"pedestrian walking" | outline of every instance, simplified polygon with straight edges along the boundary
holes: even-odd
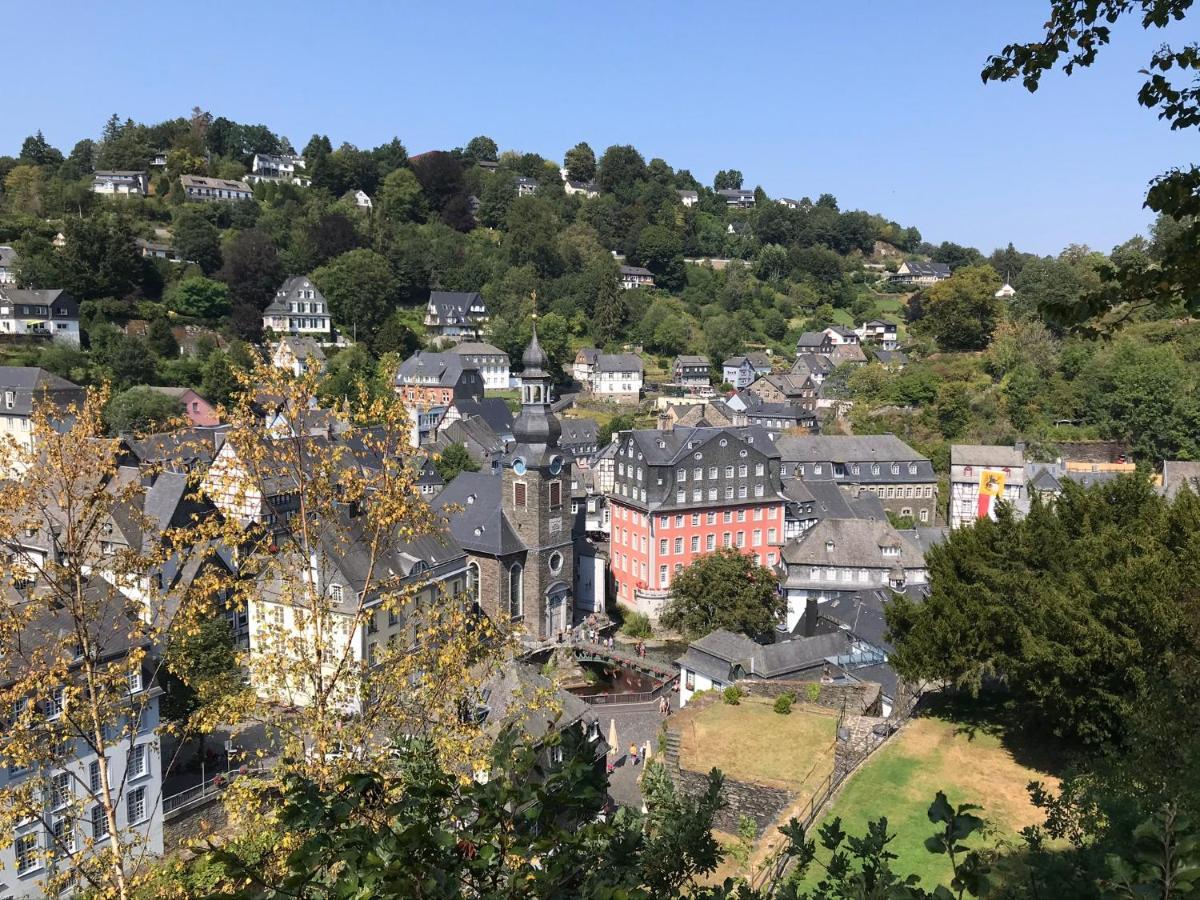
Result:
[[[633,766],[638,766],[638,746],[632,742],[629,748],[629,755]]]

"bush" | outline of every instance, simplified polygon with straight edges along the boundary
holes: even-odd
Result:
[[[623,621],[620,632],[628,636],[638,638],[648,638],[653,634],[649,618],[645,615],[626,608],[621,609]]]
[[[779,714],[784,715],[790,714],[793,701],[791,694],[785,693],[776,698],[774,705],[774,711]]]
[[[742,696],[744,696],[744,691],[739,687],[734,685],[725,688],[723,692],[723,699],[725,704],[732,705],[738,705]]]
[[[817,702],[820,697],[820,685],[814,682],[806,685],[806,695],[809,702]]]

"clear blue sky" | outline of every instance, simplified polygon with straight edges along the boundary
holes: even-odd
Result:
[[[1012,40],[1033,38],[1046,14],[1047,0],[862,0],[856,3],[627,0],[597,4],[521,0],[424,4],[351,0],[185,4],[64,1],[13,5],[5,15],[7,87],[0,152],[16,153],[23,137],[39,128],[65,152],[82,136],[96,137],[110,112],[148,122],[188,113],[194,104],[239,121],[263,122],[301,147],[315,130],[366,148],[398,135],[412,153],[464,145],[474,134],[489,134],[505,149],[533,150],[554,159],[580,139],[597,149],[625,142],[709,182],[718,168],[735,167],[774,196],[836,194],[843,208],[863,208],[918,227],[929,241],[953,240],[985,249],[1013,241],[1022,249],[1052,254],[1073,241],[1105,250],[1145,228],[1150,218],[1141,207],[1146,184],[1158,172],[1196,159],[1196,135],[1173,134],[1135,100],[1142,66],[1161,37],[1124,27],[1095,67],[1068,78],[1054,73],[1034,96],[1015,85],[982,85],[979,74],[988,54]]]

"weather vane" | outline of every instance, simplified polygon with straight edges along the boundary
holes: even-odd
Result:
[[[538,319],[537,302],[537,294],[536,290],[531,292],[531,297],[533,305],[532,319],[535,324]]]

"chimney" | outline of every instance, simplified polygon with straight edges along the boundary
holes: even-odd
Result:
[[[673,431],[673,425],[669,412],[663,411],[657,415],[657,429],[661,431],[668,432]]]
[[[806,607],[803,622],[803,635],[810,638],[816,634],[816,629],[818,613],[818,601],[815,597],[809,596],[806,601]]]

